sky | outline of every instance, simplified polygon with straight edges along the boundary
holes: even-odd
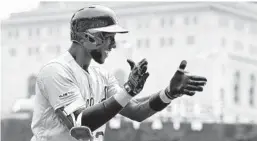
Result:
[[[0,5],[0,19],[1,21],[7,18],[8,18],[8,16],[12,13],[16,13],[20,12],[27,11],[29,10],[37,7],[39,3],[39,0],[1,0]]]
[[[0,20],[2,20],[8,18],[9,14],[12,13],[16,13],[30,10],[37,7],[40,1],[41,0],[1,0],[0,3]],[[140,0],[143,1],[158,1],[156,0]],[[161,0],[164,1],[179,1],[177,0]],[[121,0],[108,0],[111,1],[123,1]],[[247,1],[245,0],[237,0],[237,2],[242,1]],[[200,1],[204,1],[206,2],[208,0],[197,0]],[[92,0],[82,0],[85,1],[94,1]],[[138,1],[136,0],[126,0],[129,1]],[[221,0],[211,0],[214,1],[223,1]],[[63,1],[70,1],[68,0],[60,0]],[[194,0],[186,0],[189,1],[196,1]],[[236,1],[234,0],[226,0],[229,1]],[[46,0],[49,1],[55,1],[53,0]],[[100,0],[103,1],[109,1],[107,0]],[[80,0],[75,0],[78,1],[82,1]],[[181,0],[183,1],[185,0]],[[257,0],[253,0],[255,1]]]

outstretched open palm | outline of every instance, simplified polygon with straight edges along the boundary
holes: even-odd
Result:
[[[175,73],[171,80],[169,85],[165,90],[165,94],[171,99],[173,99],[181,96],[185,94],[191,96],[193,96],[197,91],[199,92],[203,91],[203,86],[206,84],[207,80],[206,78],[202,76],[188,75],[187,76],[187,72],[185,70],[187,63],[184,59],[180,64],[179,68]]]

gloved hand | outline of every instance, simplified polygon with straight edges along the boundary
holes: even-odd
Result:
[[[143,88],[147,78],[148,78],[149,74],[147,71],[147,67],[148,63],[146,59],[141,60],[137,65],[136,65],[134,61],[128,59],[127,62],[129,63],[131,70],[128,80],[124,85],[125,90],[132,96],[134,96],[141,92],[141,91]]]
[[[184,59],[180,64],[179,68],[174,75],[171,80],[169,86],[165,89],[165,93],[168,98],[173,99],[174,99],[181,96],[185,94],[191,96],[193,96],[197,90],[199,92],[203,91],[203,86],[206,84],[207,80],[205,77],[199,76],[192,76],[185,74],[188,73],[184,70],[186,67],[187,63]]]

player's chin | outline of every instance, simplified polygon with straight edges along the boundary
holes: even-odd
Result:
[[[98,61],[99,64],[104,64],[105,60],[100,60],[102,61]]]
[[[104,64],[106,57],[100,57],[102,58],[94,59],[98,64]]]
[[[91,55],[95,62],[99,63],[100,64],[104,64],[105,60],[107,57],[107,55],[103,52],[101,52],[97,50],[93,50],[91,53]]]

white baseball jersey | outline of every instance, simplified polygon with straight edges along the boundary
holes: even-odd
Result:
[[[116,93],[121,90],[115,77],[111,75],[99,67],[89,67],[87,72],[82,69],[77,63],[68,51],[66,52],[44,66],[40,71],[37,78],[36,87],[35,103],[33,116],[32,123],[31,127],[34,135],[30,141],[75,141],[75,139],[69,135],[69,131],[68,129],[55,113],[55,110],[61,107],[68,105],[73,105],[74,110],[86,104],[86,106],[91,106],[104,100],[108,97]],[[105,129],[105,124],[94,132],[94,141],[102,140]]]

